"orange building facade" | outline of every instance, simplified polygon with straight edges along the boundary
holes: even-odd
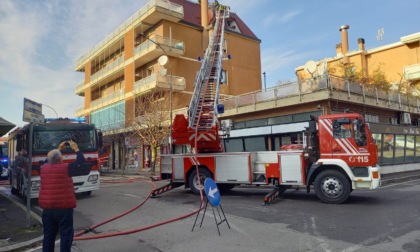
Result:
[[[75,70],[84,73],[84,80],[75,87],[75,94],[84,97],[84,105],[76,110],[76,116],[83,117],[104,131],[104,135],[127,131],[136,113],[136,100],[147,94],[157,90],[172,91],[172,110],[176,113],[184,113],[189,103],[194,87],[194,81],[201,64],[198,58],[203,57],[208,44],[209,35],[213,30],[213,5],[201,0],[201,5],[187,0],[151,0],[76,62]],[[230,17],[226,19],[225,40],[226,58],[229,53],[231,59],[223,61],[223,70],[224,82],[220,89],[221,97],[233,96],[261,89],[261,74],[260,41],[255,35],[235,13],[231,13]],[[157,60],[164,54],[169,58],[167,65],[161,66]],[[131,145],[138,146],[144,146],[134,135],[131,139]],[[121,148],[124,143],[116,143],[115,149]],[[117,155],[114,159],[121,164]],[[200,18],[203,12],[204,18]]]

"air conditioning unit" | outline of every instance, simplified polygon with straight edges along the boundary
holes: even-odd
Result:
[[[411,118],[410,113],[404,112],[400,114],[400,124],[411,124]]]

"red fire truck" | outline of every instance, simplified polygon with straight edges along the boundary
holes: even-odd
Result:
[[[273,185],[275,189],[265,197],[265,203],[269,204],[279,194],[290,188],[304,186],[309,193],[312,185],[320,200],[327,203],[341,203],[347,200],[352,190],[361,188],[374,189],[380,186],[381,178],[380,169],[377,163],[377,148],[369,129],[361,115],[352,113],[329,115],[323,115],[318,118],[312,117],[307,128],[303,133],[304,144],[283,146],[280,151],[269,151],[226,153],[223,148],[222,137],[223,128],[219,125],[217,114],[223,112],[223,106],[218,105],[221,65],[224,52],[223,48],[224,18],[229,15],[228,10],[217,13],[214,30],[200,70],[196,76],[195,88],[189,108],[187,118],[183,115],[176,115],[172,127],[173,145],[189,145],[195,152],[189,154],[161,155],[161,179],[171,179],[169,184],[154,191],[154,196],[181,185],[191,189],[193,193],[198,194],[205,178],[211,178],[217,183],[220,190],[229,190],[238,185]]]
[[[96,130],[94,125],[66,118],[47,121],[44,125],[33,125],[32,151],[31,198],[38,198],[40,186],[40,179],[39,174],[41,165],[45,162],[47,154],[50,150],[58,148],[58,146],[62,141],[69,140],[75,141],[85,157],[85,163],[80,169],[77,175],[73,177],[75,192],[90,195],[92,191],[99,189],[100,184],[99,175],[98,151],[102,145],[102,133]],[[28,181],[28,164],[29,142],[29,125],[17,129],[9,134],[9,147],[11,154],[12,171],[10,172],[11,188],[12,193],[27,197]],[[62,152],[64,162],[72,162],[76,160],[76,155],[70,147],[66,147]]]

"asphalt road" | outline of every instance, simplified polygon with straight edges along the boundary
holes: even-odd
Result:
[[[308,194],[303,190],[288,190],[270,206],[263,205],[263,198],[270,190],[266,188],[246,187],[236,188],[230,192],[221,196],[221,203],[230,227],[225,222],[219,225],[221,236],[219,236],[211,207],[209,205],[201,229],[198,225],[192,230],[196,215],[151,229],[125,235],[118,234],[151,225],[190,213],[199,207],[200,198],[181,188],[174,189],[154,199],[149,199],[144,205],[125,216],[100,227],[81,237],[113,233],[117,235],[109,238],[74,241],[73,251],[254,251],[420,251],[420,180],[387,185],[372,191],[353,191],[350,198],[344,205],[330,205],[321,203],[313,192]],[[75,229],[80,231],[131,209],[144,200],[152,187],[148,183],[135,182],[120,184],[103,184],[101,189],[93,193],[90,197],[78,196],[78,206],[75,211]]]

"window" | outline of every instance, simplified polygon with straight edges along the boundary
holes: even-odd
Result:
[[[365,146],[367,145],[366,136],[366,131],[364,122],[360,119],[356,119],[355,118],[354,123],[355,141],[358,146]]]
[[[246,138],[244,139],[245,147],[245,151],[267,151],[265,137],[261,136],[263,137],[252,137]]]
[[[220,81],[221,84],[226,84],[227,86],[228,82],[228,75],[226,70],[222,70],[221,72]]]
[[[350,138],[352,137],[350,120],[339,119],[337,120],[333,120],[332,126],[333,128],[333,134],[334,138]]]
[[[225,151],[228,152],[242,152],[244,151],[242,138],[237,138],[239,139],[233,139],[225,140]]]

